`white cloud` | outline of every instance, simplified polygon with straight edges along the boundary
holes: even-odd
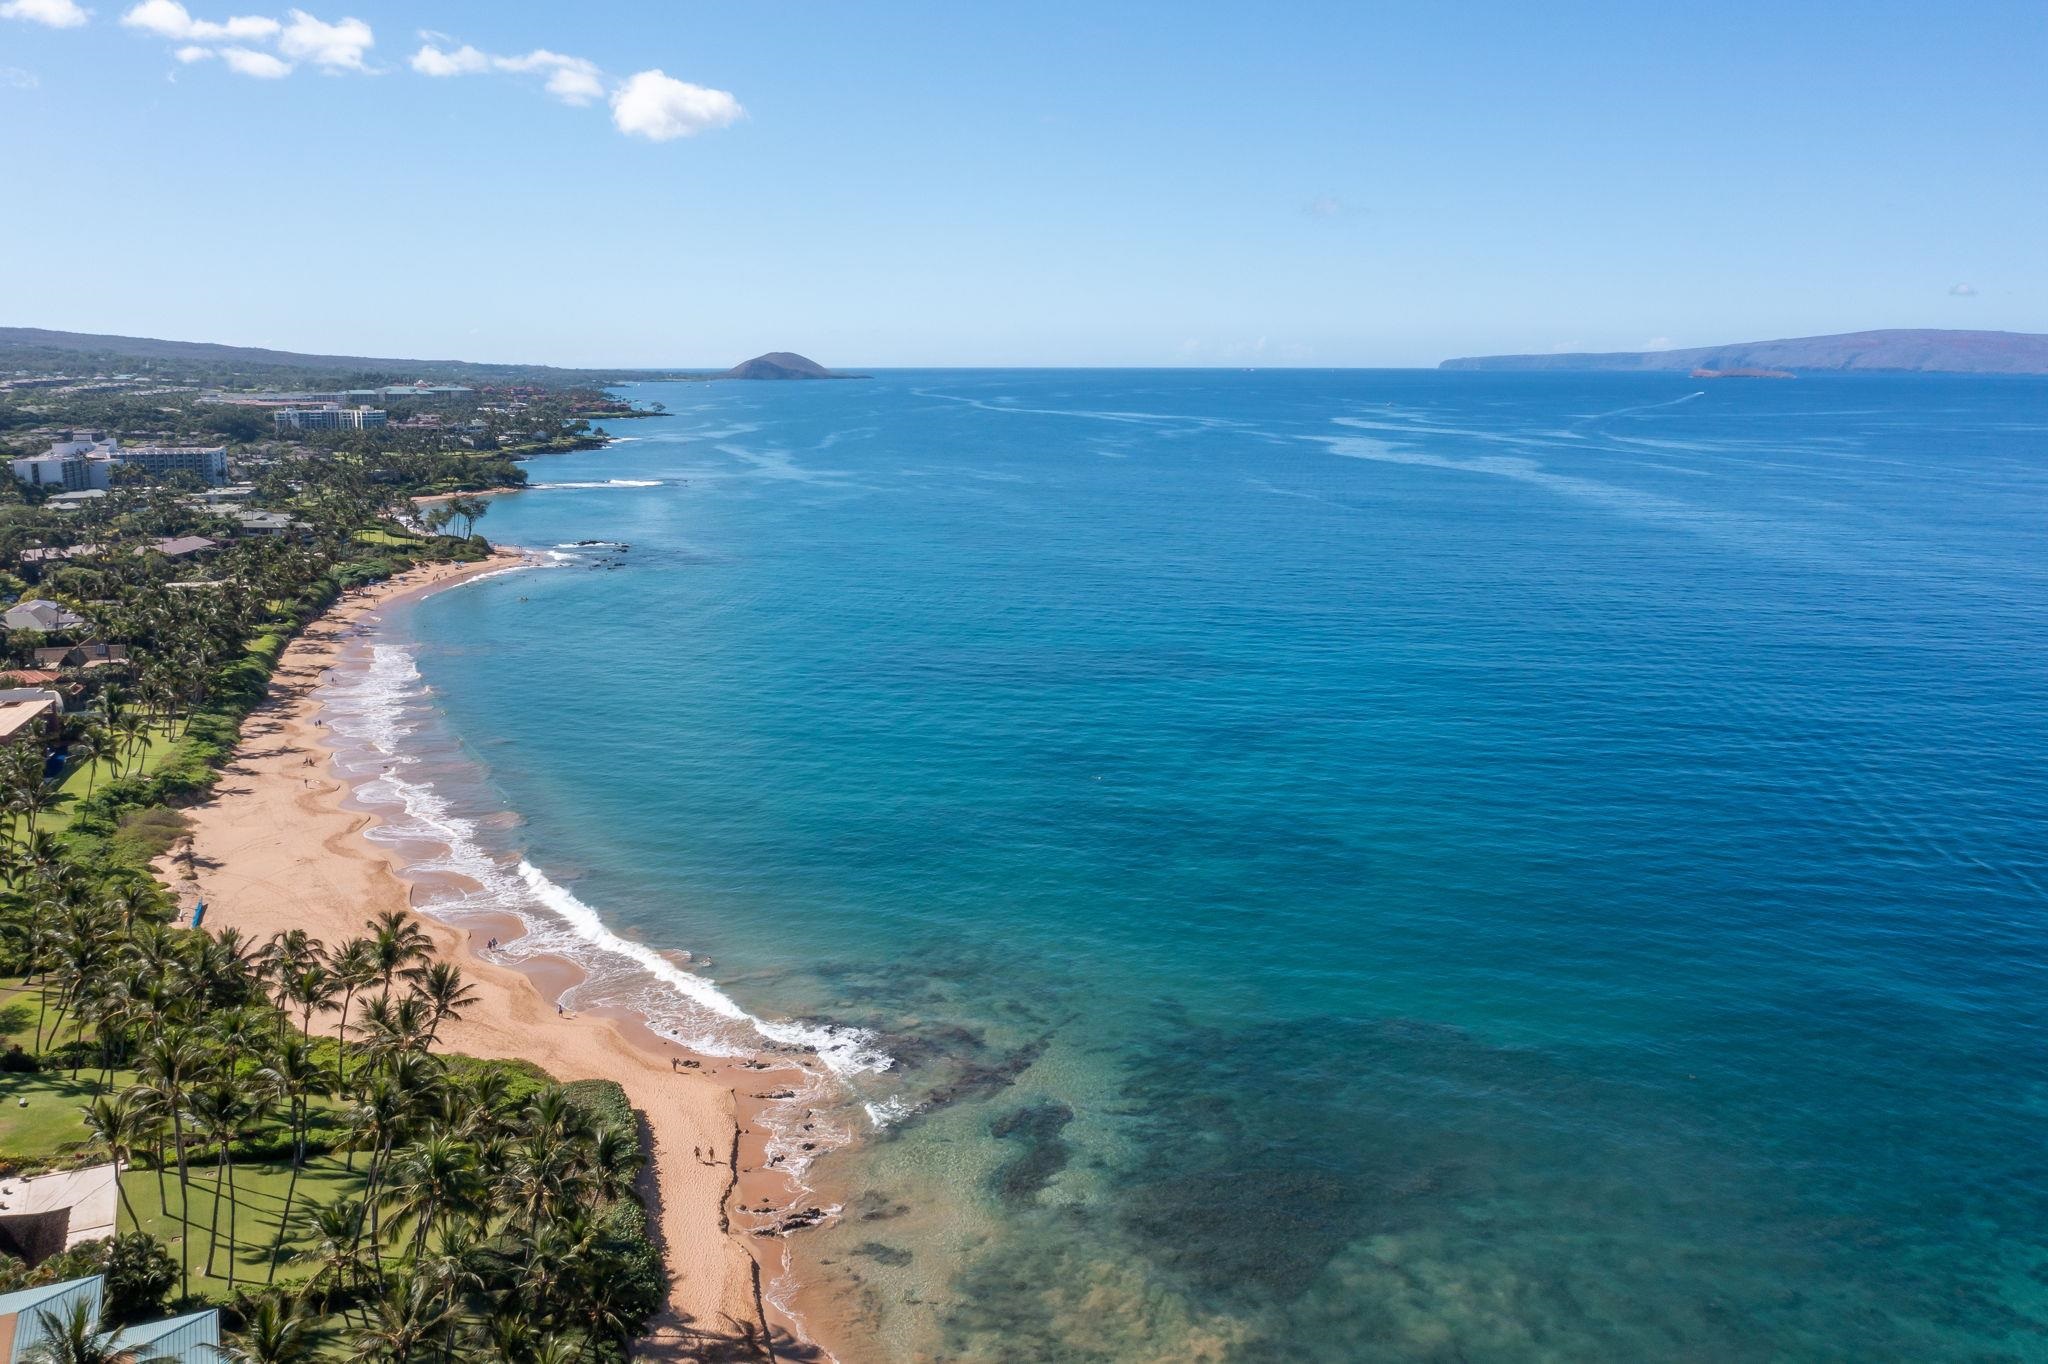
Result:
[[[374,43],[373,31],[367,23],[351,17],[327,24],[302,10],[290,10],[291,21],[284,29],[277,43],[285,58],[307,60],[328,69],[367,71],[363,56]]]
[[[55,28],[66,28],[82,26],[88,22],[89,12],[72,0],[7,0],[0,4],[0,17],[36,23]]]
[[[491,69],[491,59],[478,49],[467,45],[451,50],[444,50],[430,42],[423,45],[410,60],[411,69],[421,74],[439,78],[486,72]]]
[[[375,41],[370,25],[351,17],[327,24],[302,10],[292,9],[288,23],[263,15],[240,15],[217,21],[197,18],[178,0],[140,0],[122,16],[121,24],[178,44],[172,55],[181,63],[190,64],[218,58],[234,72],[260,79],[281,79],[305,61],[327,69],[369,72],[363,57]]]
[[[1948,291],[1950,296],[1961,297],[1972,297],[1977,295],[1977,289],[1971,284],[1959,282],[1951,286]]]
[[[546,72],[548,76],[545,86],[548,93],[570,105],[583,106],[604,97],[605,89],[602,73],[596,64],[585,59],[559,54],[543,49],[537,49],[523,57],[497,58],[495,62],[499,69],[514,72]]]
[[[239,41],[266,40],[278,34],[282,27],[276,19],[256,15],[238,16],[219,22],[195,19],[178,0],[143,0],[128,11],[121,20],[123,25],[144,30],[174,41],[190,42],[232,40]]]
[[[243,47],[231,46],[222,49],[219,55],[229,68],[239,74],[259,79],[280,79],[290,74],[294,67],[272,54]]]
[[[518,74],[546,74],[545,90],[563,102],[580,107],[605,97],[605,81],[601,69],[592,61],[539,48],[522,56],[494,56],[467,45],[447,50],[428,40],[409,61],[415,71],[435,78],[494,72]]]
[[[1311,200],[1304,208],[1304,212],[1309,216],[1320,219],[1333,219],[1342,215],[1344,211],[1343,203],[1335,197],[1325,194]]]
[[[633,74],[615,90],[610,98],[614,124],[621,132],[657,141],[668,141],[732,123],[744,114],[736,98],[728,92],[701,87],[668,76],[658,68]]]
[[[0,86],[14,89],[31,90],[38,88],[40,79],[32,72],[18,67],[0,67]]]

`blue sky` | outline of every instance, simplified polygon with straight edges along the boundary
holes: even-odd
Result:
[[[299,0],[312,8],[105,0],[0,0],[0,322],[329,351],[606,365],[712,365],[783,347],[835,364],[1430,364],[1455,353],[1697,344],[1895,325],[2048,329],[2048,5],[2025,3],[1661,4],[986,3],[712,4],[705,0],[593,0],[577,5]]]

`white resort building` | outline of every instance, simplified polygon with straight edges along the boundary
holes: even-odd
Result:
[[[14,478],[31,486],[61,488],[70,492],[110,489],[115,467],[124,464],[139,467],[154,477],[187,471],[216,486],[227,481],[227,455],[225,446],[189,446],[149,445],[124,447],[105,431],[66,431],[44,454],[11,461]]]

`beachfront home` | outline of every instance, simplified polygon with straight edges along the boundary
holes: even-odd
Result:
[[[0,1364],[26,1364],[38,1344],[50,1338],[46,1325],[62,1328],[81,1304],[94,1325],[99,1326],[104,1294],[104,1276],[94,1276],[0,1295]],[[101,1333],[96,1344],[113,1358],[174,1361],[178,1364],[219,1364],[221,1337],[218,1310],[208,1310]]]
[[[29,741],[42,742],[55,736],[63,711],[63,698],[58,691],[40,687],[0,688],[0,746]]]
[[[110,1346],[118,1356],[163,1361],[190,1361],[194,1364],[219,1364],[220,1320],[218,1309],[209,1309],[163,1320],[125,1328],[114,1336]]]
[[[0,621],[8,631],[33,631],[47,633],[57,631],[76,629],[85,623],[84,618],[52,601],[39,598],[31,598],[19,602],[0,616]]]
[[[46,1317],[60,1322],[72,1313],[75,1304],[83,1303],[92,1319],[97,1323],[101,1311],[103,1284],[101,1275],[88,1278],[76,1279],[0,1295],[0,1364],[15,1364],[29,1358],[35,1346],[45,1339],[44,1321]]]

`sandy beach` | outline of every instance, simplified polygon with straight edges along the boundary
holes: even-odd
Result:
[[[482,1057],[528,1059],[563,1081],[604,1077],[619,1081],[644,1119],[642,1137],[650,1158],[641,1188],[673,1280],[668,1308],[635,1356],[679,1361],[823,1357],[798,1341],[763,1299],[762,1283],[780,1270],[783,1241],[749,1234],[758,1223],[737,1213],[740,1206],[785,1205],[788,1183],[766,1167],[747,1089],[761,1086],[761,1074],[730,1058],[692,1057],[628,1019],[558,1014],[552,999],[578,976],[569,962],[543,962],[515,971],[470,952],[485,929],[462,930],[423,915],[420,922],[477,986],[479,1001],[443,1033],[448,1049]],[[273,680],[271,698],[244,723],[241,744],[208,802],[190,809],[192,842],[159,863],[159,873],[185,906],[203,896],[209,928],[235,927],[259,942],[285,928],[302,928],[330,944],[358,935],[372,913],[413,904],[413,892],[391,852],[360,836],[376,817],[347,807],[348,787],[333,775],[318,718],[318,685],[346,641],[386,604],[520,564],[519,556],[503,553],[483,563],[426,566],[341,600],[288,647]],[[494,931],[511,936],[519,927],[509,919]]]

